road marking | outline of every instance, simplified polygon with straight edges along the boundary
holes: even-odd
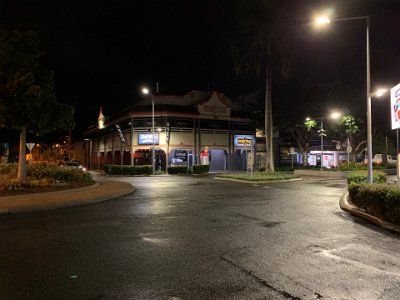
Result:
[[[337,250],[330,250],[322,249],[318,254],[335,260],[353,265],[357,267],[366,269],[375,273],[382,274],[392,275],[396,277],[400,277],[400,274],[396,272],[385,270],[382,269],[374,266],[368,265],[358,261],[340,256],[340,251],[339,254]]]

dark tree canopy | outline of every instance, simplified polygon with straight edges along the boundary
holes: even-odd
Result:
[[[0,110],[0,121],[2,126],[18,129],[25,127],[39,134],[57,130],[72,129],[74,126],[73,116],[74,108],[58,102],[55,95],[54,89],[53,72],[48,70],[39,64],[40,53],[39,46],[39,42],[35,33],[31,32],[8,31],[2,30],[0,36],[0,97],[1,101]]]
[[[74,116],[74,108],[68,105],[64,104],[58,102],[55,95],[53,73],[41,65],[39,59],[41,54],[39,48],[39,41],[35,33],[29,31],[25,32],[13,30],[2,30],[0,34],[0,126],[16,129],[20,131],[19,163],[18,172],[18,178],[24,180],[26,176],[25,154],[26,152],[26,134],[27,130],[40,134],[53,131],[73,129],[74,125],[73,114]]]

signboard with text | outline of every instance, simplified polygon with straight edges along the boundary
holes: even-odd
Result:
[[[252,135],[235,135],[234,138],[234,145],[237,147],[250,147],[251,143],[254,147],[255,145],[255,137]]]
[[[186,162],[188,157],[188,152],[187,150],[179,149],[175,149],[174,156],[177,159],[181,162]]]
[[[138,144],[141,145],[152,145],[153,143],[153,134],[151,133],[139,133],[138,138]],[[158,133],[155,133],[154,136],[154,144],[159,144],[159,137]]]
[[[397,85],[391,89],[391,99],[390,104],[391,102],[391,109],[390,107],[391,113],[391,123],[392,129],[396,129],[400,128],[400,84]]]

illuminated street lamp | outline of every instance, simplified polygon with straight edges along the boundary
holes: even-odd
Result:
[[[348,18],[332,19],[326,16],[321,16],[315,19],[315,24],[319,26],[329,24],[332,22],[344,21],[355,20],[365,20],[366,26],[366,86],[367,92],[366,90],[367,102],[367,144],[368,166],[368,183],[373,183],[372,164],[372,131],[371,108],[371,98],[372,96],[370,92],[370,58],[369,35],[369,16],[352,17]]]
[[[319,169],[323,170],[323,150],[324,137],[326,134],[324,133],[323,120],[328,118],[337,119],[341,114],[337,112],[335,112],[330,115],[331,116],[315,118],[307,117],[306,120],[308,121],[312,119],[316,120],[320,120],[320,130],[318,131],[320,136],[321,142],[321,168]]]
[[[145,95],[147,95],[151,96],[152,106],[152,172],[154,175],[155,169],[155,134],[154,109],[154,95],[151,94],[148,88],[144,87],[141,92]]]

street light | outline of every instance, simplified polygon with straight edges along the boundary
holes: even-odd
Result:
[[[154,175],[155,169],[155,133],[154,114],[154,95],[151,94],[148,88],[144,87],[141,92],[145,95],[147,95],[151,96],[152,106],[152,172]]]
[[[305,119],[308,121],[314,119],[320,120],[320,128],[319,132],[321,141],[321,165],[320,169],[323,170],[323,147],[325,132],[324,134],[323,120],[328,118],[337,119],[341,114],[337,112],[335,112],[330,115],[331,116],[323,117],[314,118],[308,117]]]
[[[321,16],[316,19],[315,22],[318,25],[323,25],[328,24],[332,22],[346,21],[353,20],[365,20],[366,24],[366,80],[367,112],[367,144],[368,166],[368,183],[373,183],[372,164],[372,131],[371,108],[371,98],[372,96],[370,92],[370,58],[369,35],[369,16],[365,16],[345,18],[335,19],[331,19],[325,16]]]

